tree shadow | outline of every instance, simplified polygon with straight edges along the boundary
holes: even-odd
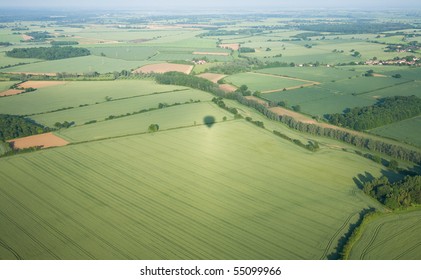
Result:
[[[353,177],[353,180],[355,184],[356,184],[358,188],[362,190],[365,183],[371,182],[371,181],[375,179],[373,175],[371,173],[367,172],[363,173],[365,174],[359,174],[355,177]]]
[[[328,255],[327,258],[329,260],[339,260],[343,258],[344,256],[344,251],[345,247],[348,243],[351,237],[358,227],[361,226],[362,222],[363,222],[364,218],[367,214],[375,212],[375,208],[368,208],[364,209],[359,213],[359,217],[358,220],[354,223],[349,225],[348,231],[338,240],[338,243],[336,247],[335,246],[335,251]]]

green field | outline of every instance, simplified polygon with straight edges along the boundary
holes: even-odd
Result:
[[[224,80],[228,83],[232,84],[238,87],[242,85],[247,85],[251,91],[259,91],[261,92],[273,90],[281,90],[284,88],[299,86],[308,83],[306,84],[310,83],[305,81],[300,81],[274,76],[264,74],[252,73],[239,73],[241,74],[236,74],[225,78]]]
[[[14,82],[6,82],[0,81],[0,93],[4,91],[9,90],[12,85],[16,83]]]
[[[379,175],[379,166],[359,156],[337,151],[329,151],[313,154],[243,121],[216,124],[211,128],[203,126],[82,144],[47,150],[0,160],[0,173],[4,183],[0,188],[2,209],[0,213],[2,242],[24,259],[283,259],[324,259],[333,249],[349,223],[355,219],[361,209],[373,205],[355,186],[352,177],[367,171],[374,175]],[[16,257],[2,247],[2,257],[11,259]]]
[[[171,105],[175,103],[182,103],[194,101],[209,101],[214,97],[207,93],[191,89],[181,91],[169,92],[138,97],[95,104],[89,106],[77,107],[73,109],[50,113],[31,116],[32,119],[41,124],[48,126],[53,127],[56,122],[73,121],[78,125],[90,121],[95,120],[100,121],[112,115],[117,116],[140,111],[140,110],[154,108],[158,108],[160,103]]]
[[[290,77],[302,79],[314,81],[322,83],[326,82],[330,82],[333,80],[340,80],[347,79],[350,77],[355,77],[356,73],[352,71],[344,70],[340,68],[316,67],[282,67],[278,68],[270,68],[259,70],[256,72],[278,75],[288,76]]]
[[[75,127],[73,128],[60,130],[55,134],[71,142],[77,142],[88,141],[106,138],[143,133],[147,132],[150,124],[155,123],[159,125],[161,130],[171,129],[176,128],[189,126],[202,125],[206,116],[210,116],[214,117],[216,122],[222,122],[224,116],[228,119],[234,118],[231,114],[219,108],[212,103],[205,102],[192,104],[176,106],[154,111],[97,123]]]
[[[17,95],[0,98],[0,154],[6,153],[0,157],[0,259],[129,260],[323,260],[340,258],[343,247],[351,240],[350,259],[421,259],[421,210],[391,210],[363,192],[362,184],[382,175],[392,178],[402,177],[410,172],[420,173],[417,157],[421,147],[421,115],[364,132],[354,132],[324,123],[326,114],[340,113],[349,108],[373,105],[383,97],[416,95],[421,98],[421,63],[407,56],[421,57],[420,21],[415,11],[356,11],[323,9],[242,14],[238,11],[178,14],[177,10],[158,11],[136,10],[101,12],[105,4],[96,11],[57,11],[57,15],[40,11],[13,11],[0,16],[0,93],[25,80],[63,80],[61,84],[43,87]],[[213,97],[224,95],[212,83],[189,76],[142,74],[130,71],[145,65],[171,62],[193,65],[193,59],[205,59],[207,63],[194,66],[191,76],[206,72],[224,74],[223,82],[238,87],[245,86],[262,99],[263,106],[282,106],[302,112],[282,111],[297,120],[278,119],[260,106],[247,102],[237,95],[225,95],[223,102]],[[50,41],[59,41],[77,48],[87,48],[92,55],[56,60],[6,57],[6,52],[16,48],[49,47],[55,44]],[[38,149],[25,149],[14,139],[14,151],[4,141],[42,131],[32,121],[50,128],[53,134],[69,142],[67,146]],[[54,56],[61,51],[53,49],[13,51],[18,56],[41,57],[51,59],[72,55]],[[358,241],[348,237],[367,208],[378,212],[363,222]],[[398,57],[412,61],[415,66],[375,65],[370,60],[389,60]],[[388,44],[414,45],[416,50],[412,52],[407,48],[394,52],[386,52]],[[232,42],[252,50],[233,51],[218,46]],[[397,119],[406,112],[392,116],[385,112],[385,121]],[[46,77],[42,73],[78,74]],[[155,80],[193,87],[158,84]],[[374,70],[374,77],[365,77],[368,70]],[[403,160],[408,154],[414,163]],[[393,169],[395,158],[398,168]]]
[[[313,73],[309,74],[311,70],[304,68],[292,68],[297,70],[289,71],[288,67],[284,73],[281,68],[265,69],[264,71],[280,74],[283,73],[300,77],[312,77],[316,78],[319,74],[322,84],[306,88],[302,88],[265,94],[262,96],[265,100],[276,102],[283,101],[287,101],[288,106],[300,105],[303,112],[313,115],[317,115],[321,116],[328,113],[339,113],[348,108],[360,107],[372,105],[379,99],[383,97],[394,96],[407,96],[414,95],[421,96],[419,90],[420,82],[403,79],[399,79],[388,77],[357,77],[335,80],[334,78],[340,78],[339,74],[352,73],[356,73],[343,70],[332,70],[332,81],[326,81],[327,74],[330,70],[319,68],[312,68]],[[299,71],[303,69],[302,76]]]
[[[148,80],[119,80],[115,81],[94,81],[68,82],[64,85],[42,88],[34,92],[0,99],[0,112],[7,114],[15,114],[22,115],[40,113],[51,111],[63,108],[76,107],[87,104],[91,105],[105,102],[107,97],[114,99],[145,95],[155,93],[186,89],[185,87],[161,85],[157,85],[154,81]]]
[[[421,116],[413,118],[398,122],[385,126],[380,127],[369,131],[377,135],[378,135],[398,140],[421,147]]]
[[[75,73],[81,74],[95,71],[101,73],[106,73],[116,71],[136,69],[151,62],[145,61],[128,61],[120,59],[114,59],[106,57],[94,56],[90,56],[80,57],[58,60],[40,62],[27,65],[13,67],[0,70],[0,72],[23,72],[46,73],[56,73],[60,72]]]
[[[420,240],[421,230],[421,211],[413,211],[411,212],[393,213],[376,219],[368,223],[363,230],[363,234],[359,240],[353,245],[350,255],[350,259],[392,260],[417,260],[421,259],[421,244]]]

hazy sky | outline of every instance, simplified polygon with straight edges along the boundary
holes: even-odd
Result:
[[[17,0],[0,0],[0,7],[20,7],[43,8],[47,7],[62,8],[72,7],[73,8],[94,8],[105,9],[148,8],[152,7],[171,8],[192,8],[196,9],[214,7],[212,8],[223,7],[236,7],[240,8],[269,7],[279,10],[286,8],[357,8],[361,9],[368,8],[372,9],[378,7],[379,9],[392,8],[421,8],[421,0],[277,0],[207,0],[203,1],[197,0],[108,0]]]

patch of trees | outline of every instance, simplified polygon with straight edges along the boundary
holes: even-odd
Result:
[[[18,154],[31,152],[39,150],[43,147],[42,146],[38,146],[20,149],[15,148],[13,147],[13,143],[4,142],[0,141],[0,157],[3,157],[10,156]]]
[[[77,45],[80,43],[76,41],[52,41],[49,43],[53,46],[64,46]]]
[[[320,149],[319,144],[315,141],[308,141],[308,143],[306,144],[302,143],[299,139],[293,139],[286,135],[278,131],[274,130],[273,133],[278,136],[295,144],[310,151],[314,152]]]
[[[185,86],[205,91],[212,93],[218,96],[224,95],[224,92],[219,89],[218,85],[217,85],[206,79],[178,72],[168,72],[163,74],[158,74],[154,77],[156,81],[161,84],[167,84]]]
[[[304,40],[309,39],[307,38],[312,37],[320,36],[324,35],[318,32],[305,32],[301,33],[291,36],[293,38],[298,38]]]
[[[85,48],[76,48],[69,46],[63,47],[49,47],[27,48],[15,48],[10,51],[7,51],[6,54],[7,56],[17,58],[33,58],[49,60],[53,60],[70,58],[90,55],[90,51]]]
[[[245,120],[252,123],[261,128],[265,128],[264,123],[260,121],[255,121],[250,117],[246,117]]]
[[[32,41],[36,41],[40,42],[53,37],[53,36],[48,33],[49,32],[43,31],[35,31],[33,32],[29,32],[25,34],[33,38]]]
[[[413,25],[395,22],[373,23],[375,22],[350,22],[348,23],[325,23],[309,24],[305,24],[299,25],[299,29],[308,31],[319,32],[328,32],[344,34],[357,34],[374,33],[378,33],[388,31],[398,30],[409,29],[413,28]]]
[[[2,114],[0,114],[0,140],[3,141],[12,139],[22,137],[38,134],[51,131],[50,129],[37,123],[30,119],[26,118],[22,116]]]
[[[5,47],[6,47],[13,45],[9,42],[0,42],[0,46]]]
[[[69,122],[67,121],[62,122],[64,123],[57,122],[53,125],[58,129],[64,128],[68,128],[76,124],[75,123],[74,121]]]
[[[239,53],[254,53],[255,51],[255,49],[254,48],[244,47],[240,47],[239,49]]]
[[[393,183],[392,183],[384,176],[375,179],[370,182],[365,183],[363,186],[363,191],[391,209],[406,208],[412,205],[421,205],[421,176],[417,176],[406,176],[403,180]]]
[[[258,28],[251,28],[249,29],[229,30],[218,30],[220,29],[215,30],[211,30],[205,33],[200,34],[199,36],[204,36],[202,37],[210,36],[214,36],[212,37],[219,36],[223,36],[242,35],[248,35],[248,36],[261,33],[265,30],[264,29]]]
[[[248,89],[247,85],[243,85],[241,86],[235,91],[240,93],[244,96],[251,96],[252,94],[250,90]]]
[[[371,106],[361,107],[356,107],[352,109],[348,109],[342,114],[330,114],[326,115],[326,119],[331,123],[335,125],[347,127],[359,131],[370,129],[399,121],[417,116],[421,114],[421,99],[415,96],[396,96],[394,97],[389,97],[381,99],[375,104]]]

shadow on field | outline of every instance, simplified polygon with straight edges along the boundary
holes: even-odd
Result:
[[[205,116],[203,120],[203,123],[209,128],[210,128],[214,125],[216,121],[215,117],[211,116]]]
[[[367,172],[363,173],[365,174],[359,174],[355,177],[353,177],[353,180],[354,182],[360,190],[362,190],[365,183],[372,182],[370,181],[374,180],[374,177],[371,173]]]

